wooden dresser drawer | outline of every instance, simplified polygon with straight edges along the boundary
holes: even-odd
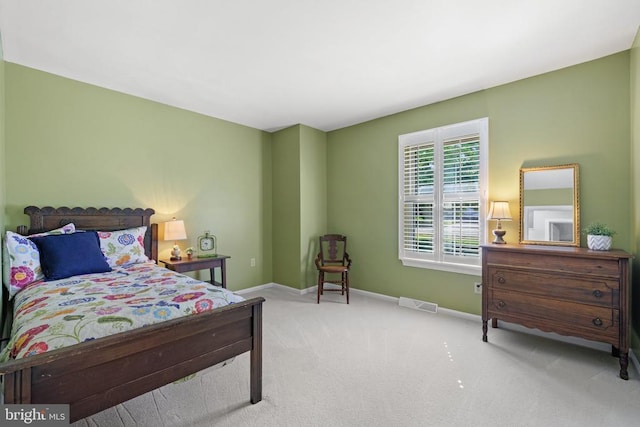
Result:
[[[497,289],[524,292],[535,295],[607,307],[619,307],[619,281],[605,278],[594,278],[590,277],[582,278],[570,275],[547,273],[516,268],[508,268],[488,267],[489,286]]]
[[[508,322],[508,317],[527,318],[537,322],[533,326],[543,330],[552,331],[559,333],[586,337],[616,343],[619,335],[619,311],[615,309],[557,300],[514,292],[493,290],[489,296],[489,313],[495,313],[498,318],[505,318]],[[522,323],[527,324],[526,320]]]
[[[604,259],[565,256],[560,256],[552,254],[536,253],[535,254],[515,252],[504,252],[496,251],[494,252],[488,252],[486,261],[488,266],[513,265],[535,269],[539,269],[559,271],[584,275],[599,275],[613,277],[619,277],[619,269],[618,260],[614,259]]]

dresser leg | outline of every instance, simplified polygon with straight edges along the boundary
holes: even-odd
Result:
[[[487,342],[487,333],[488,329],[487,320],[483,320],[482,323],[482,329],[483,333],[482,340],[483,342]]]
[[[625,352],[620,354],[620,377],[624,380],[628,380],[628,370],[627,372],[628,364],[628,354],[629,353]]]
[[[496,318],[492,318],[492,328],[497,328],[498,326],[498,319]]]

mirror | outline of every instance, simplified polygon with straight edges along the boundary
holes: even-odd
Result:
[[[520,168],[520,243],[525,244],[540,244],[566,246],[580,246],[579,212],[578,163],[557,166],[524,168]]]

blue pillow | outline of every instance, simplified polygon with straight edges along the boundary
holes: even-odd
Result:
[[[38,236],[30,238],[39,249],[41,267],[46,280],[54,280],[63,279],[71,276],[85,274],[107,272],[111,270],[101,250],[98,235],[94,230],[86,232],[61,235]]]

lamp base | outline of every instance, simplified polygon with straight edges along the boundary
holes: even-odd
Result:
[[[506,234],[506,230],[500,229],[496,229],[492,231],[495,237],[494,241],[491,243],[496,244],[506,244],[506,241],[503,240],[503,236]]]
[[[176,244],[174,244],[174,245],[171,252],[171,256],[170,260],[175,261],[180,260],[182,259],[181,255],[181,251],[178,245]]]

